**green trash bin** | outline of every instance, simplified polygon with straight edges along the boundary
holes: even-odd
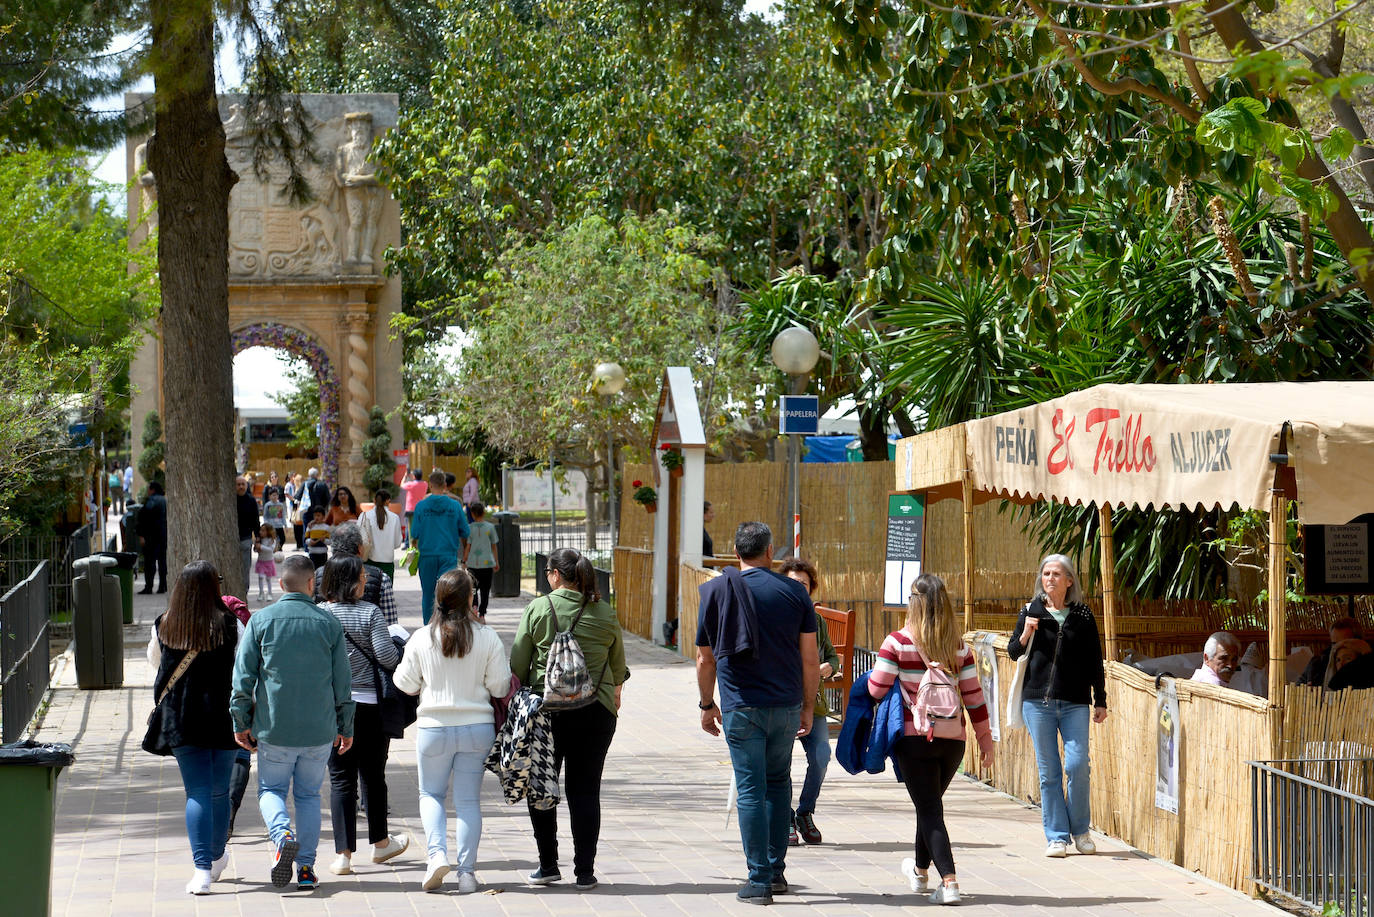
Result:
[[[122,624],[133,625],[133,600],[136,569],[139,556],[136,552],[123,552],[107,551],[98,552],[99,556],[113,557],[116,562],[114,568],[107,568],[120,582],[122,609]]]
[[[8,839],[0,849],[0,888],[4,889],[6,914],[44,916],[51,915],[51,872],[55,832],[56,786],[58,773],[74,761],[70,744],[43,744],[27,741],[0,747],[0,812],[4,812],[6,824],[15,829],[6,832]]]

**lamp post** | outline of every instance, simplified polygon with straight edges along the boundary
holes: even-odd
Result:
[[[596,392],[609,400],[623,390],[626,380],[626,373],[619,363],[612,361],[598,363],[593,369],[593,383]],[[615,494],[615,459],[613,423],[607,422],[607,513],[610,526],[610,547],[613,554],[617,541],[617,509]]]
[[[820,350],[817,339],[808,329],[798,326],[792,326],[777,334],[771,346],[771,358],[777,368],[791,377],[791,394],[800,394],[804,392],[807,377],[819,360]],[[798,434],[789,434],[788,443],[790,488],[793,523],[793,554],[799,553],[801,522],[799,495],[799,449]]]

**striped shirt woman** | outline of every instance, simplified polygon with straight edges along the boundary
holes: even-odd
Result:
[[[966,734],[962,711],[956,721],[946,721],[929,735],[917,732],[911,707],[928,667],[926,662],[938,663],[952,679],[956,670],[959,693],[981,750],[984,768],[991,765],[993,750],[989,718],[971,650],[963,643],[943,581],[932,574],[921,574],[912,585],[906,626],[886,636],[868,681],[869,694],[879,701],[897,684],[904,693],[904,735],[894,744],[893,753],[916,811],[914,857],[903,859],[902,870],[913,892],[924,894],[929,890],[932,903],[958,904],[960,897],[951,846],[944,818],[942,797],[964,759]],[[928,871],[933,861],[943,881],[931,888]]]

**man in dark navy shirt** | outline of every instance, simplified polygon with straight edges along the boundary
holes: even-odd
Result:
[[[818,678],[815,611],[805,586],[771,571],[773,549],[769,527],[761,522],[744,522],[735,533],[735,549],[742,570],[729,569],[700,587],[697,666],[702,729],[715,736],[724,729],[738,792],[738,817],[749,877],[736,896],[747,903],[769,904],[773,894],[788,891],[784,873],[791,816],[791,759],[795,738],[811,730],[813,706],[804,700],[816,697]],[[713,697],[717,681],[722,699],[718,709]]]

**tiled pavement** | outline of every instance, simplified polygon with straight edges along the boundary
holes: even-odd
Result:
[[[486,894],[459,896],[451,882],[440,895],[419,891],[423,870],[413,737],[393,743],[389,772],[394,828],[410,831],[414,848],[392,865],[361,865],[347,878],[321,871],[321,887],[313,893],[273,889],[267,881],[269,850],[251,786],[230,845],[230,866],[209,897],[191,898],[182,889],[192,870],[183,821],[183,796],[175,762],[145,755],[138,747],[151,703],[151,673],[142,657],[150,621],[163,609],[156,596],[138,597],[137,626],[126,629],[126,676],[123,690],[78,691],[72,665],[63,668],[38,738],[74,743],[77,763],[61,777],[52,887],[54,915],[384,915],[437,914],[632,917],[639,915],[702,915],[753,911],[732,898],[744,870],[737,825],[724,816],[730,772],[724,743],[698,728],[693,669],[676,655],[629,637],[632,676],[605,775],[603,828],[596,872],[603,884],[587,894],[568,887],[528,888],[519,877],[536,865],[526,812],[503,803],[493,777],[484,781],[484,829],[477,872]],[[1074,908],[1093,915],[1278,914],[1274,909],[1099,837],[1099,856],[1045,861],[1038,811],[958,777],[945,800],[967,910],[980,914],[1047,915]],[[777,910],[839,917],[935,907],[908,892],[897,865],[909,850],[915,821],[908,798],[889,774],[852,778],[833,764],[816,815],[825,843],[789,852],[787,875],[796,893],[778,897]],[[418,581],[402,573],[397,586],[403,624],[418,626]],[[523,603],[513,599],[495,603],[489,618],[509,641]],[[320,865],[332,859],[326,783]],[[563,863],[570,876],[571,844],[562,812]],[[803,764],[798,753],[793,778],[799,783]]]

